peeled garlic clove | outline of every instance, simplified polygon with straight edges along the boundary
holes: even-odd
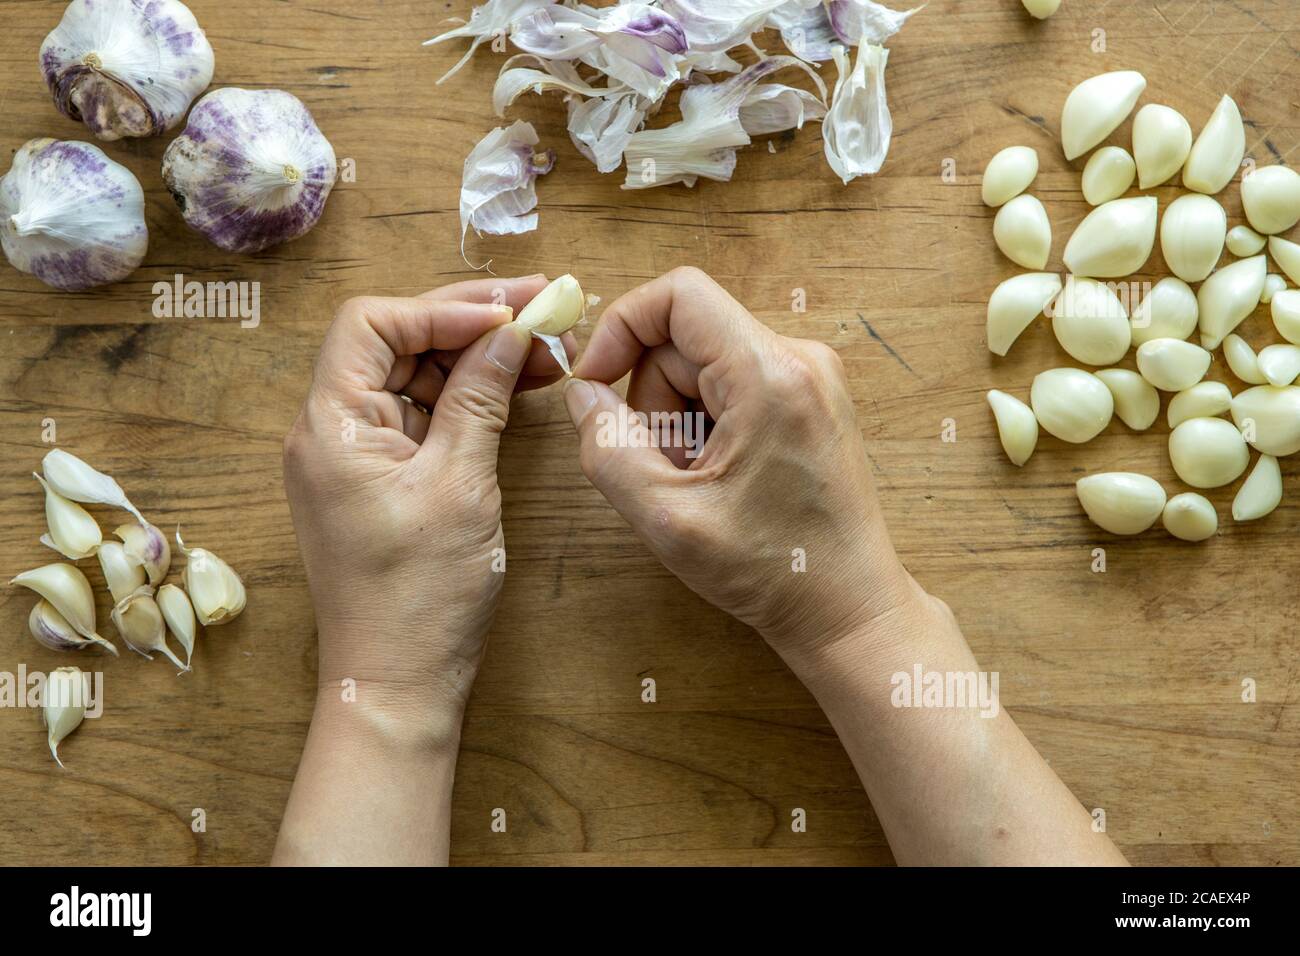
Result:
[[[1053,330],[1058,341],[1069,354],[1080,362],[1093,365],[1109,365],[1123,358],[1131,344],[1131,330],[1127,314],[1121,301],[1111,288],[1092,279],[1070,276],[1051,310]]]
[[[1279,464],[1274,456],[1261,453],[1254,469],[1240,488],[1232,503],[1232,514],[1235,521],[1249,521],[1264,517],[1276,509],[1282,498],[1282,482]]]
[[[1244,177],[1241,186],[1242,205],[1247,218],[1255,230],[1266,235],[1285,232],[1300,221],[1300,174],[1286,166],[1274,165],[1258,168]]]
[[[1261,303],[1266,304],[1271,304],[1275,295],[1287,289],[1287,285],[1285,279],[1279,275],[1271,273],[1266,276],[1264,287],[1261,296]]]
[[[1048,273],[1029,273],[1007,279],[996,288],[989,301],[986,322],[986,333],[989,350],[1004,357],[1016,339],[1062,290],[1060,276]]]
[[[123,542],[124,551],[127,557],[140,565],[148,576],[149,584],[156,585],[165,578],[171,563],[171,555],[170,546],[164,534],[156,527],[147,523],[142,524],[129,524],[118,527],[113,533]]]
[[[583,317],[585,310],[585,297],[577,280],[572,275],[566,274],[554,280],[536,295],[519,313],[514,322],[533,333],[558,336],[573,327]]]
[[[1256,385],[1266,384],[1267,380],[1259,368],[1256,354],[1249,344],[1239,336],[1232,334],[1224,338],[1223,347],[1224,357],[1229,368],[1236,377],[1247,384]]]
[[[1182,540],[1193,542],[1203,541],[1211,537],[1216,533],[1218,525],[1217,514],[1212,504],[1205,497],[1188,491],[1168,500],[1163,513],[1163,524],[1170,534]]]
[[[50,750],[59,767],[64,767],[57,751],[59,744],[83,722],[90,695],[89,677],[76,667],[60,667],[48,675],[43,689],[42,710]]]
[[[1293,386],[1281,387],[1262,385],[1242,391],[1233,397],[1231,410],[1232,418],[1252,446],[1262,453],[1282,457],[1300,452],[1300,387]]]
[[[1031,387],[1031,406],[1037,421],[1048,433],[1062,440],[1077,444],[1089,441],[1103,430],[1111,419],[1114,409],[1114,401],[1107,386],[1093,374],[1073,368],[1055,368],[1036,375]]]
[[[1135,162],[1127,151],[1118,146],[1107,146],[1096,151],[1089,159],[1083,171],[1081,185],[1085,200],[1094,207],[1120,197],[1133,185],[1136,169]]]
[[[77,504],[54,491],[41,475],[35,474],[45,491],[45,509],[48,531],[41,539],[42,543],[70,559],[77,560],[87,557],[99,547],[102,541],[102,532],[93,517]]]
[[[1136,354],[1137,367],[1142,376],[1159,390],[1178,392],[1188,389],[1203,379],[1212,361],[1212,353],[1189,342],[1177,339],[1164,338],[1150,340],[1139,347]]]
[[[1061,0],[1022,0],[1023,5],[1030,14],[1037,19],[1045,19],[1053,15],[1059,8],[1061,4]]]
[[[52,650],[60,651],[81,650],[99,642],[81,636],[47,600],[41,598],[33,608],[28,619],[30,633],[37,642]],[[101,642],[117,656],[117,651],[110,643]]]
[[[1278,236],[1271,236],[1268,241],[1269,254],[1281,270],[1293,282],[1300,285],[1300,244],[1295,243]]]
[[[1182,167],[1192,147],[1192,133],[1189,122],[1176,110],[1163,105],[1149,104],[1137,112],[1132,129],[1133,153],[1139,178],[1139,188],[1146,189],[1161,185],[1174,176]]]
[[[1208,349],[1215,349],[1259,304],[1266,276],[1266,257],[1261,255],[1234,262],[1213,273],[1201,286],[1198,292],[1199,322],[1202,345]]]
[[[109,159],[99,148],[85,143],[33,138],[16,152],[10,169],[0,181],[0,247],[13,267],[61,290],[77,291],[119,281],[130,275],[142,263],[149,241],[144,215],[144,193],[137,179],[127,168]]]
[[[1293,344],[1300,345],[1300,290],[1281,289],[1274,294],[1270,306],[1271,315],[1276,329],[1282,337]]]
[[[52,488],[64,497],[78,502],[104,504],[127,510],[143,523],[143,517],[127,498],[121,487],[109,476],[97,471],[80,459],[60,449],[53,449],[42,460],[42,469],[45,480]]]
[[[51,604],[76,632],[93,642],[103,646],[117,656],[116,647],[96,634],[96,614],[93,594],[89,582],[77,567],[65,563],[54,563],[20,574],[11,580],[10,584],[18,584],[34,591]]]
[[[1076,481],[1076,491],[1080,502],[1091,521],[1105,530],[1118,535],[1134,535],[1146,530],[1161,516],[1166,504],[1166,494],[1160,484],[1150,477],[1135,473],[1111,472],[1088,476]]]
[[[1227,232],[1226,243],[1228,251],[1239,258],[1245,258],[1259,254],[1264,248],[1267,239],[1246,225],[1237,225]]]
[[[1170,204],[1164,215],[1161,225],[1161,247],[1167,266],[1180,278],[1187,282],[1200,282],[1208,276],[1218,262],[1224,248],[1227,232],[1227,218],[1222,206],[1211,197],[1200,195],[1183,195]]]
[[[1037,154],[1033,148],[1022,146],[1013,146],[1004,149],[994,155],[984,171],[981,191],[983,203],[991,207],[998,207],[1025,191],[1036,177],[1039,166]]]
[[[1154,246],[1157,224],[1157,201],[1154,197],[1145,196],[1126,199],[1116,199],[1098,206],[1078,226],[1067,244],[1063,258],[1070,271],[1076,275],[1101,278],[1126,276],[1140,270],[1149,257]]]
[[[148,659],[152,660],[152,652],[160,652],[184,671],[190,671],[189,665],[180,661],[167,646],[165,640],[166,630],[163,616],[150,587],[145,586],[116,606],[112,613],[112,621],[128,647]]]
[[[176,535],[177,545],[187,561],[183,576],[183,582],[200,623],[206,626],[226,623],[236,617],[244,608],[246,600],[245,588],[241,580],[228,564],[211,552],[198,548],[187,550],[178,531]]]
[[[1270,385],[1277,386],[1291,385],[1300,374],[1300,347],[1290,344],[1274,344],[1266,347],[1259,352],[1257,358],[1258,368]]]
[[[1171,432],[1169,440],[1169,454],[1175,472],[1183,482],[1195,488],[1215,488],[1231,483],[1244,472],[1249,462],[1247,445],[1240,431],[1231,423],[1219,418],[1194,418],[1181,423]]]
[[[1183,185],[1199,193],[1215,194],[1221,191],[1235,176],[1245,155],[1245,133],[1239,110],[1233,99],[1225,94],[1193,145],[1184,168]]]
[[[1017,466],[1023,466],[1035,449],[1038,436],[1038,424],[1033,412],[1027,405],[1005,392],[994,389],[987,393],[987,401],[994,414],[1001,444],[1010,461]]]
[[[1036,197],[1029,195],[1020,195],[1004,204],[999,210],[995,218],[993,230],[995,241],[998,247],[1009,259],[1026,268],[1040,270],[1045,266],[1050,255],[1051,229],[1047,214],[1042,204]]]
[[[122,602],[146,584],[146,574],[142,566],[136,561],[130,558],[121,544],[111,541],[106,543],[99,549],[98,556],[102,571],[115,604]]]
[[[1073,160],[1101,142],[1122,123],[1132,110],[1146,85],[1145,77],[1135,71],[1115,71],[1092,77],[1078,84],[1067,97],[1061,117],[1061,136],[1066,159]]]
[[[183,589],[171,584],[167,584],[159,588],[155,599],[168,627],[186,653],[186,668],[190,666],[196,635],[196,618],[192,603]]]
[[[1187,339],[1197,327],[1198,305],[1195,292],[1182,280],[1175,277],[1166,277],[1155,284],[1130,317],[1132,345],[1139,346],[1155,338]]]
[[[1093,373],[1109,388],[1114,401],[1115,413],[1130,429],[1142,431],[1150,427],[1158,416],[1160,401],[1158,391],[1137,373],[1126,369],[1110,368]]]
[[[224,88],[205,95],[192,110],[185,131],[170,144],[163,158],[163,181],[179,205],[186,222],[223,250],[253,253],[304,235],[317,224],[338,175],[335,152],[302,102],[286,91]]]
[[[1176,428],[1181,423],[1193,418],[1218,416],[1230,410],[1232,395],[1227,386],[1222,383],[1213,381],[1204,381],[1174,395],[1169,404],[1167,412],[1167,421],[1170,429]]]

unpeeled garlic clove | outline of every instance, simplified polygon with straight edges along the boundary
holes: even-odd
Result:
[[[171,555],[170,546],[164,534],[156,527],[147,523],[141,524],[129,524],[118,527],[113,533],[122,541],[126,556],[141,565],[148,577],[149,583],[155,586],[165,578],[171,563]]]
[[[123,546],[117,542],[110,541],[104,543],[98,553],[99,562],[105,579],[115,604],[119,604],[134,594],[147,583],[144,569],[139,563],[128,556]]]
[[[42,713],[47,732],[48,744],[52,755],[60,767],[64,767],[58,753],[58,745],[82,723],[90,695],[89,676],[76,667],[59,667],[47,676],[43,690]]]
[[[1234,334],[1229,334],[1222,343],[1225,360],[1229,368],[1236,377],[1247,384],[1262,385],[1267,381],[1259,367],[1256,353],[1244,339]]]
[[[96,633],[96,615],[94,599],[90,584],[81,571],[73,565],[62,563],[53,563],[18,575],[9,582],[31,589],[51,604],[76,632],[91,642],[101,645],[117,656],[118,652],[114,646]]]
[[[994,220],[993,233],[997,246],[1008,258],[1025,268],[1040,270],[1044,268],[1050,255],[1051,239],[1051,229],[1047,214],[1041,202],[1033,195],[1020,195],[1004,204],[999,210]]]
[[[52,650],[61,651],[81,650],[99,642],[88,639],[79,634],[49,602],[42,598],[33,608],[29,615],[29,629],[35,641]],[[116,649],[110,644],[103,642],[116,655]]]
[[[1131,343],[1131,328],[1123,303],[1109,286],[1089,278],[1070,276],[1051,310],[1053,331],[1059,343],[1075,360],[1092,365],[1108,365],[1122,360]]]
[[[1300,348],[1292,344],[1273,344],[1262,349],[1257,356],[1257,362],[1260,371],[1269,384],[1276,386],[1291,385],[1300,374]]]
[[[1067,97],[1061,116],[1061,136],[1066,159],[1073,160],[1101,142],[1122,123],[1132,110],[1146,85],[1145,77],[1134,71],[1114,71],[1094,76],[1078,84]]]
[[[1075,230],[1066,246],[1063,259],[1069,270],[1076,275],[1100,278],[1121,277],[1139,271],[1148,259],[1154,246],[1158,216],[1157,200],[1149,195],[1125,199],[1116,199],[1101,205],[1088,214]]]
[[[1245,258],[1259,254],[1264,249],[1267,239],[1246,225],[1237,225],[1228,231],[1226,238],[1226,245],[1229,252],[1239,258]]]
[[[1202,345],[1208,349],[1214,349],[1258,306],[1266,277],[1266,257],[1261,255],[1236,261],[1213,273],[1201,286],[1198,292],[1199,324]]]
[[[1134,119],[1132,134],[1133,153],[1139,178],[1139,188],[1146,189],[1161,185],[1174,176],[1182,167],[1190,152],[1192,144],[1192,133],[1189,122],[1177,111],[1164,105],[1149,104],[1140,109]]]
[[[143,524],[144,518],[128,499],[119,484],[109,476],[96,470],[77,457],[60,449],[53,449],[42,460],[42,472],[47,483],[61,495],[76,502],[102,504],[124,509],[133,514]]]
[[[116,606],[112,613],[113,623],[129,648],[147,659],[153,660],[151,652],[160,652],[184,671],[190,671],[189,665],[180,661],[167,646],[165,641],[166,631],[164,619],[150,586],[143,586]]]
[[[1264,286],[1261,296],[1261,303],[1266,304],[1271,304],[1275,295],[1287,289],[1286,280],[1281,276],[1270,272],[1266,277]]]
[[[1261,384],[1233,396],[1231,411],[1232,418],[1254,448],[1262,453],[1283,457],[1300,452],[1300,387],[1293,386],[1279,387]]]
[[[1113,415],[1114,403],[1111,393],[1104,383],[1093,374],[1075,368],[1055,368],[1040,373],[1034,378],[1031,388],[1031,407],[1038,423],[1050,434],[1064,441],[1077,444],[1089,441],[1105,428]]]
[[[69,559],[78,560],[92,555],[102,542],[102,533],[95,519],[81,506],[56,492],[41,475],[33,473],[45,492],[45,510],[48,532],[40,538],[41,542]]]
[[[1200,282],[1211,273],[1218,262],[1225,244],[1227,232],[1227,218],[1222,206],[1211,197],[1202,195],[1184,195],[1173,201],[1165,212],[1161,225],[1161,247],[1166,263],[1175,275],[1187,282]]]
[[[982,202],[991,207],[999,207],[1025,191],[1034,180],[1038,171],[1039,163],[1036,151],[1032,148],[1024,146],[1014,146],[1006,148],[995,154],[986,167],[982,179],[981,192]]]
[[[1205,541],[1216,533],[1218,525],[1217,513],[1210,501],[1198,494],[1187,491],[1168,500],[1163,513],[1163,524],[1170,534],[1182,540],[1193,542]]]
[[[1130,318],[1132,344],[1137,347],[1155,338],[1169,338],[1186,339],[1197,328],[1198,306],[1195,293],[1186,282],[1175,277],[1166,277],[1155,284],[1132,314]]]
[[[222,624],[234,619],[245,608],[246,594],[242,581],[229,565],[213,553],[201,548],[187,549],[177,530],[176,541],[187,562],[183,575],[183,582],[199,622],[205,626]]]
[[[1300,290],[1281,289],[1275,293],[1270,304],[1270,309],[1273,322],[1280,335],[1290,343],[1300,345]]]
[[[582,319],[585,311],[585,298],[578,282],[571,274],[565,274],[552,281],[527,304],[516,317],[515,322],[532,333],[559,336]]]
[[[1169,454],[1175,472],[1183,482],[1195,488],[1215,488],[1231,483],[1243,473],[1250,461],[1246,443],[1240,431],[1231,423],[1219,418],[1192,418],[1175,427],[1169,436]]]
[[[1143,431],[1150,427],[1158,416],[1160,405],[1160,399],[1157,390],[1137,373],[1130,370],[1119,368],[1108,368],[1094,373],[1110,390],[1114,403],[1115,414],[1130,428],[1136,431]]]
[[[1091,520],[1105,530],[1118,535],[1133,535],[1145,531],[1161,516],[1166,504],[1166,494],[1160,484],[1150,477],[1135,473],[1111,472],[1087,476],[1076,481],[1076,492],[1081,504]]]
[[[1300,221],[1300,174],[1285,166],[1273,165],[1258,168],[1244,177],[1241,186],[1242,205],[1247,218],[1255,230],[1266,235],[1285,232]]]
[[[1269,254],[1281,270],[1294,283],[1300,286],[1300,244],[1295,243],[1278,236],[1270,236],[1268,242]]]
[[[1174,395],[1168,406],[1167,415],[1167,423],[1171,430],[1183,422],[1193,418],[1214,417],[1230,411],[1232,395],[1226,384],[1214,381],[1204,381]]]
[[[994,414],[1001,444],[1010,461],[1017,466],[1023,466],[1035,449],[1038,436],[1038,423],[1033,411],[1021,401],[1005,392],[995,389],[988,392],[986,398]]]
[[[1061,291],[1062,285],[1059,275],[1048,273],[1027,273],[1007,279],[996,288],[989,300],[986,322],[986,334],[989,349],[995,354],[1005,356],[1018,337]]]
[[[182,588],[166,583],[158,591],[155,598],[168,628],[186,652],[186,667],[190,667],[196,635],[196,618],[192,603]]]
[[[1042,20],[1050,17],[1058,10],[1061,4],[1061,0],[1022,0],[1023,6],[1034,18]]]
[[[1127,151],[1118,146],[1107,146],[1096,151],[1089,159],[1082,173],[1081,186],[1085,200],[1094,207],[1120,197],[1133,185],[1136,169],[1135,162]]]
[[[1261,453],[1254,469],[1240,488],[1232,503],[1232,514],[1235,521],[1250,521],[1263,517],[1275,510],[1282,498],[1282,483],[1280,467],[1276,457]]]
[[[1162,391],[1180,392],[1190,388],[1203,379],[1212,361],[1212,353],[1189,342],[1177,339],[1164,338],[1150,340],[1139,347],[1136,354],[1136,363],[1143,378]]]
[[[1239,110],[1232,98],[1224,95],[1193,145],[1184,168],[1183,183],[1188,189],[1207,194],[1217,194],[1233,179],[1245,156],[1245,133]]]

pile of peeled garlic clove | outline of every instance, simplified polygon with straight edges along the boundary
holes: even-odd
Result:
[[[1040,430],[1063,442],[1079,446],[1095,439],[1116,417],[1132,432],[1150,431],[1160,417],[1161,393],[1167,393],[1167,451],[1173,472],[1186,486],[1203,491],[1240,483],[1230,509],[1234,522],[1257,520],[1272,512],[1283,498],[1279,457],[1300,453],[1300,288],[1300,243],[1283,235],[1300,223],[1300,173],[1285,166],[1246,163],[1245,125],[1233,98],[1221,97],[1197,135],[1184,115],[1171,106],[1149,102],[1136,111],[1129,145],[1110,142],[1148,88],[1144,76],[1126,69],[1085,79],[1070,92],[1061,112],[1060,133],[1065,160],[1079,162],[1080,189],[1088,210],[1060,250],[1065,273],[1049,271],[1054,231],[1046,206],[1029,191],[1039,174],[1039,156],[1031,146],[1011,145],[994,154],[983,173],[981,199],[994,210],[992,236],[1002,255],[1023,270],[1001,281],[989,299],[986,321],[987,348],[1003,358],[1039,317],[1048,316],[1053,336],[1068,360],[1033,377],[1027,401],[1001,388],[987,393],[1003,450],[1013,465],[1024,468],[1037,447]],[[1117,535],[1139,534],[1161,520],[1168,533],[1185,541],[1203,541],[1217,534],[1220,519],[1213,503],[1195,490],[1168,496],[1159,483],[1146,475],[1108,471],[1080,479],[1075,486],[1083,510],[1095,524]],[[1254,348],[1238,333],[1261,305],[1268,307],[1279,340]],[[1239,191],[1245,222],[1232,223],[1218,196],[1243,169]],[[1240,388],[1206,378],[1217,349]],[[1170,275],[1146,283],[1156,245]],[[1185,189],[1164,207],[1151,190],[1161,186]]]

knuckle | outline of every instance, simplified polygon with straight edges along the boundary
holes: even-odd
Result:
[[[504,429],[509,410],[507,401],[495,390],[478,383],[467,383],[458,390],[455,405],[465,417],[497,431]]]

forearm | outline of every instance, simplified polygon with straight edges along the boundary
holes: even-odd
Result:
[[[1106,835],[1092,830],[1092,818],[1039,755],[995,699],[967,700],[961,706],[945,695],[938,706],[920,697],[925,688],[913,686],[916,674],[978,674],[978,667],[953,616],[913,584],[914,597],[865,627],[807,657],[787,657],[789,663],[818,699],[854,763],[899,864],[933,865],[1122,865],[1125,861]]]

